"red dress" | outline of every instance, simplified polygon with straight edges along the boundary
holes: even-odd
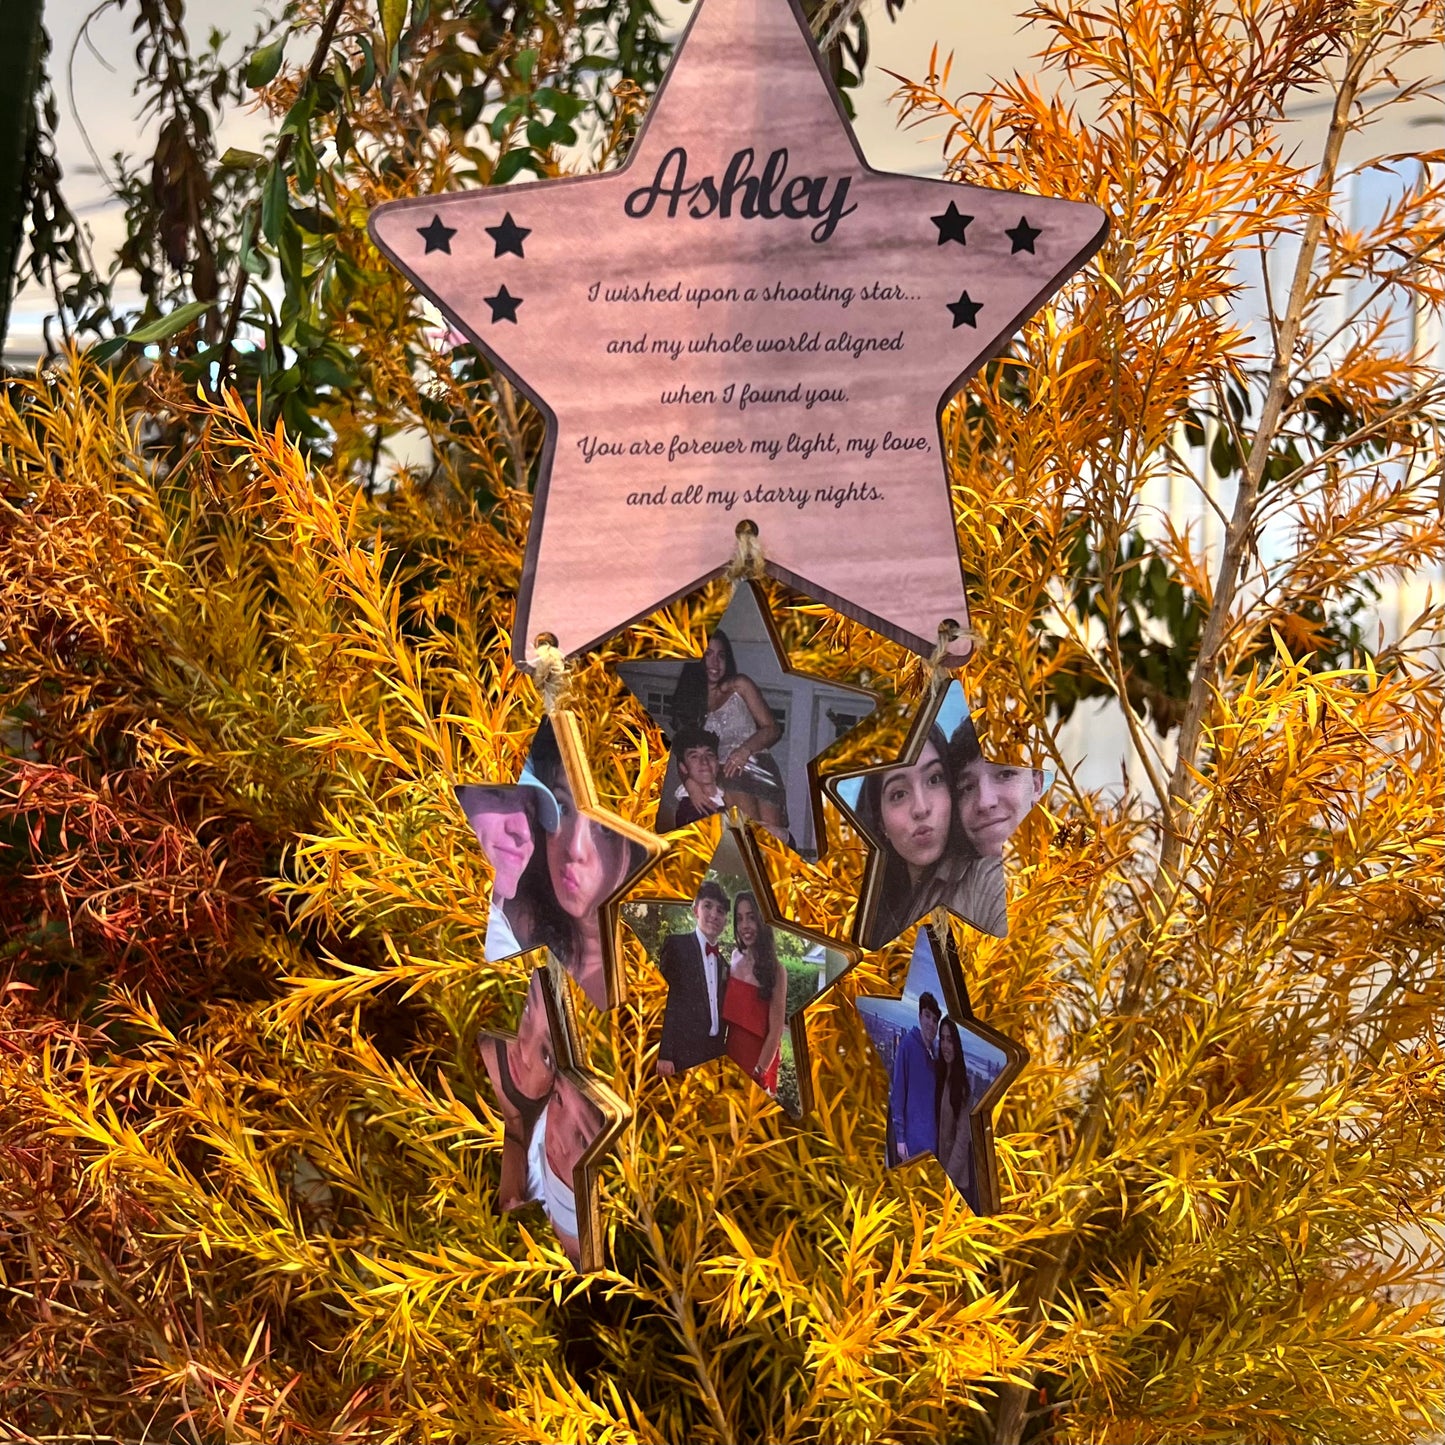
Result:
[[[724,996],[723,1017],[728,1024],[727,1053],[750,1077],[759,1062],[759,1057],[769,1029],[769,1005],[756,985],[734,976],[729,978]],[[776,1094],[780,1050],[776,1049],[759,1081],[769,1094]],[[775,986],[783,986],[780,979]]]

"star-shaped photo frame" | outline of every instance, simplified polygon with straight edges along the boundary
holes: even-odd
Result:
[[[901,752],[893,760],[852,773],[829,776],[822,786],[854,829],[871,845],[852,935],[867,951],[883,947],[938,907],[995,937],[1007,937],[1007,897],[1002,848],[1053,781],[1050,771],[990,762],[984,759],[962,684],[956,679],[934,692],[917,714]]]
[[[669,1078],[726,1056],[792,1118],[801,1118],[813,1105],[804,1011],[857,962],[857,950],[780,916],[755,844],[742,821],[714,822],[719,834],[708,867],[691,900],[637,899],[624,904],[622,915],[669,986],[658,1050],[657,1073]]]
[[[637,137],[618,170],[389,202],[370,217],[374,243],[544,415],[546,430],[512,636],[520,664],[534,665],[545,636],[573,656],[722,572],[733,555],[738,521],[755,523],[769,575],[927,656],[950,621],[959,640],[945,661],[956,666],[967,657],[967,603],[949,492],[942,412],[956,393],[1101,245],[1109,223],[1095,204],[875,170],[867,164],[798,0],[699,0]]]
[[[600,807],[574,716],[560,711],[539,725],[520,780],[514,784],[461,785],[455,793],[494,873],[485,949],[487,962],[495,962],[545,947],[593,1006],[603,1011],[616,1008],[626,997],[625,975],[621,967],[616,904],[667,849],[660,838]]]
[[[950,1181],[977,1215],[994,1214],[1000,1209],[992,1121],[997,1104],[1029,1059],[1026,1049],[975,1019],[951,932],[925,924],[918,928],[902,998],[862,995],[855,1002],[871,1041],[889,1078],[887,1165],[891,1168],[933,1153]]]
[[[625,1103],[585,1066],[565,977],[537,968],[533,973],[516,1033],[481,1032],[477,1047],[495,1095],[504,1130],[498,1203],[504,1213],[540,1204],[570,1262],[582,1273],[605,1268],[596,1171],[632,1117]]]
[[[817,758],[876,709],[876,694],[793,670],[777,633],[765,595],[753,583],[741,583],[700,658],[622,663],[617,672],[669,740],[670,752],[654,826],[658,833],[669,833],[733,806],[806,858],[816,858],[824,834],[817,774]]]

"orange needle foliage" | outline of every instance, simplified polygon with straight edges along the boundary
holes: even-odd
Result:
[[[314,462],[230,396],[196,401],[165,361],[142,378],[80,359],[4,389],[0,421],[0,1437],[269,1441],[1413,1441],[1438,1420],[1442,789],[1439,607],[1349,667],[1316,660],[1322,630],[1361,588],[1440,557],[1440,378],[1369,314],[1341,335],[1333,294],[1379,283],[1420,311],[1442,304],[1440,156],[1369,231],[1344,228],[1342,143],[1441,18],[1432,4],[1136,0],[1130,5],[1033,11],[1051,58],[1098,112],[1089,124],[1032,81],[957,102],[944,67],[903,93],[910,117],[944,124],[949,164],[969,180],[1098,200],[1115,220],[1106,249],[948,414],[959,530],[982,647],[966,676],[996,758],[1048,753],[1062,780],[1015,841],[1009,940],[960,936],[977,1011],[1033,1053],[997,1122],[1004,1213],[973,1219],[932,1163],[884,1172],[885,1084],[846,996],[898,987],[907,948],[872,955],[810,1014],[816,1113],[797,1127],[730,1074],[655,1077],[662,984],[634,951],[630,1002],[610,1020],[585,1017],[594,1065],[637,1112],[603,1183],[612,1270],[576,1277],[541,1219],[495,1208],[502,1130],[472,1051],[477,1028],[514,1025],[529,965],[481,963],[488,881],[451,784],[517,773],[541,704],[510,663],[509,613],[529,511],[516,460],[539,445],[537,417],[461,384],[424,338],[416,301],[370,250],[360,224],[377,199],[446,177],[446,148],[374,173],[357,152],[333,174],[355,286],[329,322],[369,368],[368,402],[334,409],[335,456]],[[1141,795],[1097,796],[1077,787],[1048,702],[1073,678],[1136,697],[1120,634],[1137,579],[1156,560],[1203,608],[1164,754],[1127,708],[1146,773]],[[571,678],[605,804],[640,821],[662,781],[661,742],[615,680],[621,657],[695,652],[726,599],[717,587],[636,627]],[[1180,469],[1181,432],[1207,412],[1237,481],[1212,570],[1186,536],[1146,523],[1149,488]],[[923,670],[888,643],[774,592],[795,665],[916,699]],[[816,866],[768,852],[782,908],[809,926],[843,930],[861,877],[861,846],[833,822],[833,852]],[[1301,257],[1260,338],[1230,313],[1241,261],[1293,237]],[[371,498],[358,479],[373,428],[425,430],[438,463]],[[1278,117],[1301,88],[1337,98],[1322,163],[1287,152]],[[698,842],[684,838],[661,873],[681,893],[703,865]],[[1099,605],[1084,619],[1062,592],[1083,549]],[[839,767],[899,740],[896,714],[836,754]],[[374,99],[355,131],[384,140],[392,116]]]

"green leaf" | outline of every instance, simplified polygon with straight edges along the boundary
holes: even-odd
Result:
[[[338,365],[335,360],[323,354],[311,360],[306,369],[307,376],[314,387],[329,386],[342,391],[350,389],[356,385],[358,379],[354,374]]]
[[[262,198],[261,221],[262,234],[275,246],[280,232],[281,220],[286,214],[288,203],[288,190],[284,168],[274,164],[267,179]]]
[[[281,136],[291,132],[300,135],[304,133],[316,109],[317,98],[316,87],[308,86],[303,88],[283,120],[278,132]]]
[[[130,342],[148,344],[166,340],[194,322],[211,309],[215,303],[208,301],[194,301],[183,305],[174,311],[129,333],[125,339]]]
[[[293,206],[289,208],[290,217],[303,231],[318,237],[336,234],[340,228],[336,220],[315,206],[299,207]]]
[[[1239,469],[1239,457],[1229,432],[1222,427],[1216,434],[1211,448],[1210,461],[1217,476],[1224,477]]]
[[[284,218],[277,243],[277,249],[281,273],[286,289],[283,312],[294,305],[299,307],[305,282],[304,261],[304,245],[302,231],[287,212]]]
[[[225,169],[250,170],[257,169],[266,164],[266,155],[252,151],[231,147],[220,157],[220,168]]]
[[[282,64],[287,35],[284,33],[274,41],[257,49],[250,58],[246,69],[245,80],[248,87],[258,89],[266,85],[276,77]]]
[[[535,49],[527,49],[518,53],[514,63],[514,73],[525,83],[529,83],[534,72],[539,56],[539,51]]]
[[[529,103],[528,96],[515,97],[502,106],[490,123],[488,129],[493,140],[500,140],[504,132],[513,120],[526,111]]]
[[[317,159],[308,130],[299,133],[291,155],[299,190],[303,192],[315,191],[317,179]]]
[[[374,82],[377,70],[374,52],[369,39],[364,35],[358,37],[358,43],[363,53],[364,63],[358,81],[359,94],[364,96]]]
[[[122,335],[110,339],[94,346],[87,351],[87,358],[98,364],[102,364],[123,349],[129,342],[129,337]]]
[[[396,51],[407,14],[408,0],[378,0],[378,9],[386,54],[390,58]]]
[[[503,185],[524,169],[536,170],[536,161],[531,151],[526,149],[518,149],[509,152],[499,159],[492,172],[491,185]]]

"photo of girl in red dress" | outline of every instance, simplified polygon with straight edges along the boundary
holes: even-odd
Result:
[[[747,890],[737,893],[733,908],[733,946],[724,1001],[724,1017],[727,1022],[727,1054],[770,1094],[776,1096],[781,1042],[787,1015],[787,984],[779,964],[775,933],[762,917],[754,894]]]

